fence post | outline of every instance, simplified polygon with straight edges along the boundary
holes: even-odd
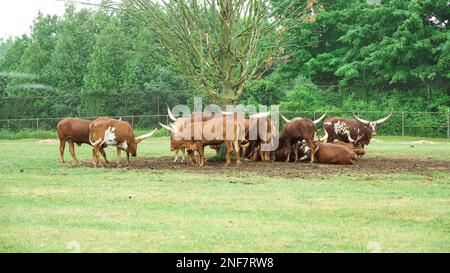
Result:
[[[131,116],[132,124],[132,128],[134,128],[134,115]]]
[[[450,139],[450,109],[447,109],[447,139]]]
[[[36,118],[36,131],[39,130],[39,118]]]
[[[404,136],[404,113],[402,110],[401,114],[402,126],[401,130],[402,132],[402,136]]]
[[[8,118],[7,123],[7,128],[9,132],[10,129],[10,121]]]

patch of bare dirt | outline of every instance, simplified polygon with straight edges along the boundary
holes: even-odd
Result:
[[[420,141],[416,141],[410,142],[413,144],[435,144],[434,142],[425,140],[418,140]]]
[[[223,174],[225,175],[240,172],[254,173],[259,175],[271,177],[302,178],[325,178],[331,175],[340,174],[358,173],[362,176],[367,176],[379,173],[403,173],[428,174],[434,171],[439,171],[450,172],[450,161],[444,161],[432,159],[427,160],[423,159],[391,158],[384,158],[380,157],[370,158],[364,158],[356,160],[354,165],[340,165],[314,164],[302,162],[291,162],[287,163],[283,162],[267,162],[244,160],[239,167],[233,162],[230,166],[225,166],[223,161],[209,161],[202,167],[194,165],[177,162],[173,163],[173,157],[163,157],[159,158],[140,158],[133,160],[131,169],[146,170],[182,170],[188,172],[208,174]],[[105,167],[115,167],[115,164],[110,164]],[[87,162],[82,165],[90,166]]]
[[[37,142],[40,144],[49,144],[53,145],[59,143],[59,141],[55,139],[43,139]]]

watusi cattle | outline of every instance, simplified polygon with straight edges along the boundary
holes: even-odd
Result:
[[[332,143],[323,143],[319,141],[316,141],[315,145],[314,156],[314,162],[318,163],[327,164],[351,165],[352,165],[356,157],[355,152],[351,151],[347,147],[339,145]]]
[[[290,159],[290,154],[291,146],[294,145],[294,151],[295,161],[298,161],[298,147],[301,142],[305,140],[310,149],[314,150],[315,146],[314,137],[317,133],[316,124],[320,123],[327,113],[325,113],[319,118],[313,121],[309,119],[305,118],[294,118],[290,120],[282,115],[280,116],[285,120],[286,124],[284,126],[282,131],[284,136],[290,144],[286,146],[288,154],[287,152],[288,157],[286,161],[287,163]],[[314,153],[311,157],[311,162],[314,162]]]
[[[180,141],[181,145],[187,148],[195,144],[195,148],[191,151],[197,151],[199,156],[199,165],[203,166],[205,162],[204,150],[204,146],[225,144],[226,150],[226,165],[231,164],[231,155],[233,148],[236,155],[236,163],[240,165],[240,145],[245,136],[245,127],[235,119],[222,114],[222,116],[203,121],[188,121],[183,123],[183,126],[168,126],[160,123],[160,125],[169,130],[174,141]],[[216,131],[217,128],[220,131]]]
[[[86,144],[91,145],[89,138],[89,127],[92,121],[83,119],[68,117],[58,122],[57,127],[57,133],[60,143],[60,160],[61,164],[64,164],[64,152],[67,141],[69,144],[69,150],[73,160],[78,166],[79,162],[75,154],[74,143],[81,147],[81,144]],[[107,163],[106,155],[103,147],[100,147],[100,152]]]
[[[171,111],[170,107],[167,104],[167,109],[169,118],[174,122],[170,124],[170,128],[178,128],[178,130],[182,130],[188,123],[193,122],[197,119],[202,121],[206,121],[211,119],[215,117],[215,113],[193,113],[187,118],[182,117],[180,118],[176,118]],[[183,141],[173,139],[173,134],[171,134],[171,138],[170,149],[171,151],[175,151],[176,155],[174,161],[174,162],[178,162],[178,155],[181,150],[182,156],[181,162],[186,162],[186,158],[185,154],[186,148]],[[228,112],[222,112],[222,115],[228,115]],[[167,129],[162,123],[159,124]]]
[[[360,136],[354,141],[352,142],[346,142],[338,140],[339,141],[331,142],[334,143],[334,144],[343,146],[356,153],[357,157],[361,157],[365,155],[366,153],[363,146],[358,142],[363,138],[364,134]],[[325,133],[324,137],[320,139],[323,142],[327,141],[328,137],[326,130]]]
[[[324,122],[323,128],[326,132],[328,136],[327,142],[331,143],[336,139],[341,141],[348,142],[353,142],[360,137],[359,143],[364,149],[364,146],[369,144],[372,137],[376,135],[377,126],[378,126],[389,119],[393,114],[392,110],[389,115],[384,118],[374,121],[370,121],[364,120],[358,117],[353,112],[354,119],[350,119],[335,117],[326,118]]]
[[[249,119],[245,120],[246,135],[246,139],[250,141],[249,148],[249,155],[253,160],[257,160],[259,156],[262,161],[274,161],[273,154],[266,149],[264,151],[262,148],[262,144],[268,145],[273,142],[273,138],[276,133],[275,123],[271,120],[270,116],[270,112],[264,112],[255,114],[249,116]]]
[[[93,156],[92,163],[95,167],[99,165],[98,155],[99,151],[102,146],[115,146],[117,149],[117,165],[120,166],[121,150],[125,151],[128,165],[129,166],[131,165],[130,158],[130,153],[134,158],[137,154],[137,145],[143,140],[152,136],[156,131],[156,129],[149,133],[138,137],[134,137],[134,133],[132,127],[128,122],[106,117],[102,117],[97,119],[90,124],[89,140],[93,148]]]

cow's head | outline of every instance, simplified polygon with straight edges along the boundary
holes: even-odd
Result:
[[[183,143],[183,141],[181,140],[176,140],[175,136],[178,132],[178,131],[175,125],[171,123],[170,122],[170,126],[160,123],[159,123],[162,127],[166,129],[171,133],[170,138],[171,136],[170,146],[171,144],[170,150],[173,151],[179,149]]]
[[[387,116],[384,118],[374,121],[369,121],[359,118],[353,111],[352,113],[354,118],[365,125],[367,129],[367,133],[369,137],[372,137],[376,135],[377,126],[381,124],[387,120],[393,115],[393,111],[391,111],[391,113]]]
[[[126,143],[128,144],[127,151],[134,157],[136,157],[137,153],[137,144],[138,144],[142,141],[152,136],[157,130],[157,128],[156,128],[151,132],[137,137],[133,139],[133,141]]]

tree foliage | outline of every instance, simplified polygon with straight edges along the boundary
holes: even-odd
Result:
[[[191,104],[193,95],[203,95],[207,102],[262,104],[280,104],[281,110],[303,115],[305,111],[385,110],[446,112],[450,106],[449,69],[450,58],[449,5],[445,0],[424,0],[416,1],[394,0],[373,1],[359,0],[314,0],[230,1],[234,6],[219,6],[229,1],[172,1],[152,12],[130,4],[144,1],[124,1],[122,6],[113,6],[111,1],[104,0],[96,9],[77,9],[69,3],[62,17],[37,14],[29,35],[0,41],[0,118],[11,118],[147,114],[165,114],[165,104]],[[251,17],[243,15],[235,9],[240,3],[252,3]],[[446,118],[440,116],[425,121],[434,124]],[[155,17],[151,20],[145,19],[149,14]],[[153,25],[148,24],[155,20],[161,20]],[[142,14],[136,17],[137,8]]]

